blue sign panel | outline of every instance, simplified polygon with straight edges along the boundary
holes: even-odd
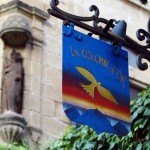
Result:
[[[126,135],[129,131],[130,127],[130,110],[129,87],[128,64],[128,55],[126,51],[105,42],[101,41],[79,32],[75,30],[73,24],[69,26],[71,27],[63,26],[63,85],[62,83],[63,104],[64,110],[67,116],[73,121],[82,124],[88,125],[94,129],[98,134],[104,132],[108,132],[116,134],[122,136]]]

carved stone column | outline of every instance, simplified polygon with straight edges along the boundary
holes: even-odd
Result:
[[[0,118],[0,135],[4,143],[7,143],[18,142],[24,134],[24,130],[27,123],[22,115],[16,113],[11,111],[7,111],[7,112],[1,115]]]
[[[22,113],[26,119],[30,123],[25,128],[25,134],[28,139],[29,143],[35,144],[31,141],[35,141],[42,136],[43,132],[42,133],[43,125],[43,113],[41,93],[42,79],[43,72],[44,68],[42,68],[42,64],[44,64],[43,58],[44,54],[43,52],[45,43],[45,34],[43,34],[45,30],[43,27],[45,26],[49,26],[50,22],[48,21],[49,17],[48,13],[44,11],[39,7],[37,8],[29,2],[26,3],[22,1],[18,0],[12,0],[0,6],[1,23],[3,22],[1,26],[0,36],[3,41],[5,45],[3,49],[4,54],[2,59],[7,60],[11,59],[9,58],[12,49],[16,49],[16,52],[19,52],[22,56],[23,60],[24,72],[24,96],[22,100],[24,105],[23,108]],[[6,140],[6,136],[7,132],[4,132],[4,126],[8,127],[7,131],[13,132],[13,128],[16,132],[16,129],[19,130],[16,122],[20,122],[21,123],[22,119],[18,119],[17,121],[15,116],[15,121],[9,118],[13,122],[15,122],[16,128],[12,126],[11,122],[7,122],[11,124],[8,126],[5,124],[0,125],[0,131],[1,129],[0,136],[2,136],[5,141],[9,141],[11,140]],[[4,117],[8,118],[5,114],[9,113],[5,111],[2,112],[5,113],[1,115],[2,119],[0,117],[1,123]],[[35,2],[35,4],[39,3],[43,5],[41,1]],[[29,101],[31,101],[31,106],[29,105]],[[37,101],[37,104],[33,104]],[[30,129],[30,132],[26,131]],[[15,139],[15,136],[11,136]],[[11,111],[9,114],[13,112]],[[17,114],[15,113],[13,116]],[[11,131],[10,129],[11,125]],[[5,66],[5,61],[4,64]]]
[[[10,56],[7,61],[5,59],[4,64],[3,72],[2,91],[2,115],[0,115],[0,136],[5,144],[6,143],[18,142],[21,138],[24,133],[25,129],[27,123],[24,118],[21,114],[22,110],[23,96],[23,83],[24,78],[23,63],[23,59],[20,53],[15,50],[12,50],[12,52]],[[5,19],[7,20],[3,22],[2,27],[0,34],[0,35],[4,42],[6,46],[12,47],[12,49],[17,48],[24,47],[27,43],[27,42],[31,40],[31,30],[30,25],[26,17],[20,14],[14,14]]]
[[[8,45],[14,47],[18,47],[25,46],[27,42],[31,40],[31,29],[29,23],[29,22],[26,17],[20,14],[14,14],[10,16],[9,16],[6,21],[2,24],[2,28],[0,34],[1,37],[7,46]]]
[[[7,63],[5,61],[3,72],[3,77],[2,94],[2,108],[3,112],[9,111],[10,110],[17,113],[21,114],[22,109],[23,97],[23,82],[24,78],[23,63],[23,58],[22,58],[20,53],[13,50],[11,54],[10,59]]]

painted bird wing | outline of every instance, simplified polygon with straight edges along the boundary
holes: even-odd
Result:
[[[95,84],[96,87],[97,82],[94,76],[87,70],[81,67],[76,67],[76,68],[82,75],[83,76],[92,83]]]
[[[118,104],[117,100],[115,98],[110,91],[103,87],[99,85],[98,87],[97,85],[97,88],[99,92],[102,96],[110,101],[114,102],[114,103]]]
[[[81,86],[93,99],[94,95],[94,90],[96,86],[95,84],[86,85],[82,84],[81,85]]]

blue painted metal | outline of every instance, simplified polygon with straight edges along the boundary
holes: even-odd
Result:
[[[126,36],[126,31],[127,25],[125,21],[123,20],[119,21],[112,29],[112,33],[116,35],[117,36],[122,37],[120,38],[125,38]]]
[[[63,104],[66,115],[73,121],[79,123],[88,125],[94,129],[98,134],[104,132],[109,132],[114,133],[120,135],[126,135],[130,125],[130,109],[129,86],[128,63],[128,53],[120,47],[118,47],[119,51],[116,56],[112,52],[116,47],[110,43],[98,40],[90,36],[84,34],[75,30],[72,25],[68,27],[63,24]],[[122,131],[114,127],[118,127],[125,130]],[[75,37],[82,37],[82,40],[79,40]],[[72,34],[67,35],[71,31]],[[125,127],[128,126],[128,128]]]

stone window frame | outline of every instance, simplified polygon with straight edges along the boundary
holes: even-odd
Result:
[[[127,2],[131,3],[136,6],[141,8],[145,11],[150,12],[150,3],[146,4],[147,5],[141,4],[139,0],[123,0],[125,1],[129,1]]]

